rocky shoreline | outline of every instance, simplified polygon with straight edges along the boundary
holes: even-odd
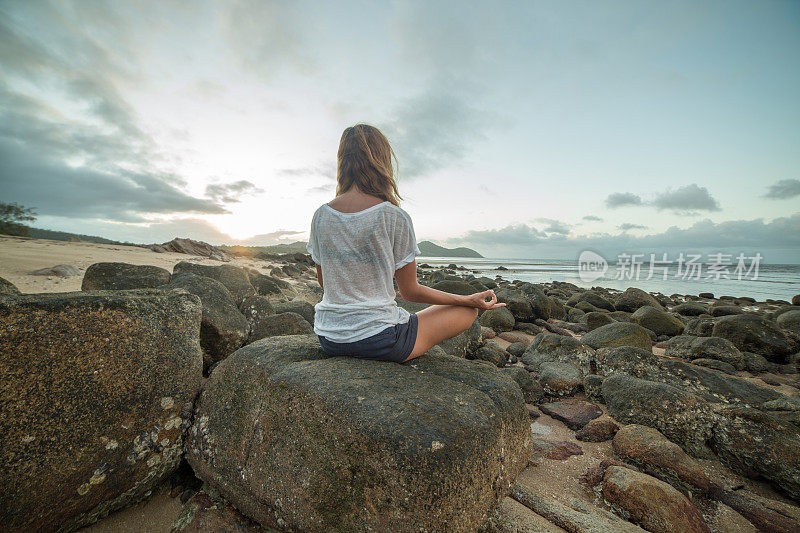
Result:
[[[535,284],[484,277],[451,268],[419,268],[420,283],[460,295],[492,288],[506,307],[481,313],[471,328],[406,365],[326,357],[313,334],[313,306],[322,296],[308,255],[291,255],[251,260],[247,265],[175,261],[171,270],[152,265],[102,262],[85,267],[80,292],[20,294],[13,283],[0,279],[0,486],[0,517],[10,530],[73,531],[164,491],[186,505],[163,529],[177,531],[494,531],[796,531],[800,529],[800,353],[800,295],[791,303],[730,297],[650,294],[640,290],[585,289],[566,283]],[[425,306],[397,299],[399,305],[413,312]]]

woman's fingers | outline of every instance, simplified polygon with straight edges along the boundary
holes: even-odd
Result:
[[[505,306],[505,303],[498,303],[497,298],[493,290],[490,289],[485,291],[478,293],[473,294],[471,298],[475,298],[475,306],[482,309],[493,309],[499,307]],[[489,300],[485,299],[489,297]]]
[[[482,293],[482,301],[484,309],[491,309],[497,302],[497,298],[493,290],[487,290]],[[490,298],[487,302],[486,297]]]

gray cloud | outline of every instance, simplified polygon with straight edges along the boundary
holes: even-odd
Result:
[[[605,201],[606,206],[610,208],[615,208],[630,205],[642,205],[643,202],[640,196],[632,193],[613,193],[607,197]]]
[[[547,238],[546,234],[531,226],[524,224],[505,226],[499,229],[479,230],[470,230],[461,237],[453,238],[447,240],[448,243],[460,245],[471,245],[480,247],[485,245],[490,246],[499,244],[505,246],[526,247],[541,241]]]
[[[321,164],[309,166],[279,169],[277,172],[278,176],[289,178],[312,179],[318,183],[319,178],[323,178],[324,182],[318,185],[311,186],[305,190],[308,194],[328,193],[335,190],[337,177],[336,174],[336,165],[332,164],[320,163]]]
[[[309,193],[325,193],[332,192],[336,189],[336,184],[331,183],[321,185],[312,187],[306,190]]]
[[[17,146],[5,139],[0,139],[0,188],[5,201],[15,201],[27,206],[35,207],[40,215],[48,215],[81,218],[99,218],[121,221],[141,221],[145,213],[169,214],[176,213],[191,213],[218,214],[227,213],[226,209],[212,201],[191,197],[170,184],[166,176],[157,176],[117,169],[113,172],[82,168],[73,168],[60,162],[54,162],[44,158],[38,150],[30,150]]]
[[[537,221],[546,224],[542,231],[548,234],[553,234],[566,235],[570,233],[571,229],[571,225],[558,220],[545,218],[538,218]]]
[[[11,17],[0,19],[0,65],[7,77],[0,85],[0,187],[5,201],[14,201],[37,208],[39,214],[76,218],[93,217],[119,221],[141,221],[144,214],[192,213],[219,214],[227,212],[224,207],[211,200],[194,198],[180,189],[186,182],[180,177],[155,167],[165,157],[156,151],[154,141],[138,127],[137,118],[111,81],[130,79],[132,75],[122,66],[130,63],[117,61],[84,32],[80,24],[71,24],[57,8],[42,8],[32,3],[27,5],[44,24],[50,23],[55,44],[45,45],[40,39],[43,33],[23,24],[10,25]],[[23,94],[11,87],[27,84],[46,87],[71,103],[70,108],[82,109],[80,119],[52,107],[33,93]]]
[[[478,142],[486,137],[486,131],[493,123],[493,113],[481,109],[474,105],[472,99],[461,95],[457,80],[437,80],[423,92],[398,105],[390,120],[377,124],[387,135],[399,160],[399,177],[407,179],[423,177],[465,159],[473,143]]]
[[[787,217],[780,217],[766,223],[763,219],[735,220],[717,223],[707,219],[696,222],[688,228],[671,227],[662,232],[639,236],[624,232],[618,234],[576,235],[566,238],[561,235],[545,235],[529,225],[513,225],[497,229],[470,231],[459,237],[446,240],[449,246],[473,246],[482,250],[484,254],[512,257],[560,256],[575,255],[585,249],[594,249],[613,254],[623,251],[665,252],[670,250],[689,251],[709,250],[736,253],[743,251],[771,251],[786,260],[795,261],[800,260],[800,213]],[[765,256],[767,261],[772,261],[771,257]]]
[[[786,180],[781,180],[769,186],[768,191],[764,196],[765,198],[781,200],[793,198],[800,195],[800,179],[784,179]]]
[[[508,120],[488,98],[490,92],[487,80],[495,80],[496,63],[492,54],[503,45],[497,41],[508,27],[507,14],[479,2],[464,4],[462,9],[440,9],[424,3],[401,3],[394,7],[395,15],[390,22],[390,34],[402,47],[400,69],[407,68],[422,84],[421,90],[397,103],[384,120],[379,120],[377,124],[386,134],[397,154],[401,179],[414,179],[427,176],[444,168],[460,165],[467,161],[474,146],[488,138],[488,133],[495,128],[503,127]]]
[[[306,180],[310,179],[319,183],[319,178],[323,178],[323,183],[306,188],[306,192],[310,194],[327,193],[331,192],[335,190],[337,177],[335,164],[321,163],[317,165],[278,169],[277,175],[282,177]]]
[[[305,73],[310,72],[316,65],[316,60],[302,34],[303,30],[311,32],[312,22],[316,10],[297,10],[293,3],[275,2],[264,2],[260,0],[236,0],[219,5],[216,16],[223,34],[232,48],[237,51],[236,58],[247,71],[254,72],[268,79],[272,79],[280,69],[289,66]]]
[[[674,190],[670,190],[657,194],[652,204],[660,210],[671,210],[683,214],[697,214],[697,211],[720,211],[719,203],[710,194],[707,188],[698,186],[697,184],[691,184]]]
[[[262,193],[264,191],[248,180],[239,180],[234,182],[223,184],[211,184],[206,187],[205,194],[207,197],[218,203],[236,203],[241,201],[239,198],[245,195],[253,195]]]
[[[277,174],[281,176],[292,177],[298,177],[302,178],[307,177],[322,177],[336,181],[336,165],[319,164],[315,166],[309,166],[278,169]]]
[[[697,215],[699,211],[720,211],[719,201],[712,197],[707,188],[693,183],[676,189],[670,189],[656,194],[652,201],[645,201],[639,195],[628,192],[613,193],[607,197],[605,203],[608,208],[617,208],[625,206],[652,206],[660,210],[670,210],[678,214],[689,215]]]
[[[593,221],[602,222],[603,220],[602,218],[594,215],[588,215],[581,218],[584,220],[589,221]]]
[[[147,139],[136,123],[130,107],[121,96],[111,80],[117,78],[124,80],[133,77],[128,69],[129,61],[114,61],[107,50],[103,49],[97,42],[81,32],[80,26],[72,26],[58,10],[37,10],[36,17],[44,17],[43,23],[49,23],[56,27],[57,36],[55,44],[45,45],[33,29],[27,34],[21,25],[13,27],[5,21],[0,22],[0,62],[5,72],[50,88],[58,88],[70,97],[82,103],[92,115],[123,134],[135,137],[139,142]]]
[[[623,231],[627,231],[633,229],[647,229],[647,226],[637,224],[629,223],[624,223],[616,227],[619,227],[617,228]]]

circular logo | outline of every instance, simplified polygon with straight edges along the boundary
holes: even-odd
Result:
[[[578,261],[578,271],[580,279],[585,282],[592,282],[602,277],[608,271],[608,265],[605,259],[597,253],[588,250],[581,252]]]

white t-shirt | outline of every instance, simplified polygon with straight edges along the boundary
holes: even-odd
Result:
[[[394,272],[412,261],[420,254],[410,216],[402,209],[387,201],[354,213],[342,213],[323,203],[313,215],[307,248],[315,263],[321,266],[324,292],[322,300],[315,306],[315,333],[335,342],[354,342],[374,335],[390,326],[408,321],[410,314],[396,305],[393,281]]]

